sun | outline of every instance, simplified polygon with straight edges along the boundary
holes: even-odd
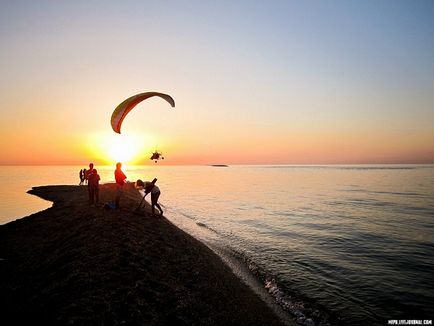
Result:
[[[94,142],[95,146],[91,150],[93,154],[108,164],[112,164],[115,162],[121,162],[125,164],[130,164],[132,165],[137,164],[144,160],[148,155],[152,147],[151,137],[145,134],[132,133],[126,134],[103,133],[103,134],[95,135]]]
[[[137,139],[120,135],[122,137],[112,137],[106,147],[108,156],[114,161],[120,162],[124,162],[133,163],[132,161],[139,156],[140,148],[141,147]]]

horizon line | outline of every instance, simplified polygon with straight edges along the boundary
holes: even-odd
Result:
[[[220,163],[180,164],[137,164],[123,163],[124,165],[131,166],[194,166],[211,166],[215,165],[238,166],[328,166],[347,165],[345,166],[354,165],[434,165],[434,161],[432,162],[422,162],[418,163],[400,162],[399,163],[395,162],[378,163],[374,162],[356,163]],[[1,164],[0,162],[0,166],[63,166],[78,166],[83,165],[77,163],[43,164]],[[95,163],[95,161],[89,161],[97,165],[102,166],[109,166],[117,164],[115,163],[111,164],[101,163]]]

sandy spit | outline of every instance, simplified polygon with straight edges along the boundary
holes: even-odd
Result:
[[[152,217],[147,210],[141,214],[134,214],[133,210],[140,199],[139,193],[130,185],[121,202],[122,206],[120,211],[106,210],[101,207],[88,207],[87,186],[53,186],[35,187],[28,192],[53,202],[52,208],[0,226],[0,324],[55,325],[282,325],[268,306],[247,286],[238,279],[216,254],[203,244],[170,223],[167,219]],[[114,199],[114,184],[103,184],[100,189],[100,204]]]

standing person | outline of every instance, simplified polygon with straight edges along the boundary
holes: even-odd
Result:
[[[79,175],[80,181],[79,185],[82,185],[84,180],[84,176],[83,169],[80,169]]]
[[[100,177],[96,169],[93,169],[93,171],[91,175],[90,174],[88,179],[89,195],[89,205],[95,204],[96,207],[99,203],[99,185]]]
[[[85,181],[88,185],[89,199],[90,197],[90,193],[89,178],[92,174],[94,170],[94,165],[95,164],[91,163],[89,165],[89,170],[86,170],[85,173]]]
[[[87,180],[86,179],[86,175],[87,171],[85,167],[83,170],[83,184],[86,184]]]
[[[89,170],[84,170],[85,172],[85,179],[87,183],[89,177],[93,172],[94,168],[94,164],[92,163],[90,163],[89,166]]]
[[[115,174],[116,188],[116,194],[115,201],[116,209],[120,209],[120,199],[123,193],[123,187],[126,182],[127,177],[126,176],[121,169],[122,165],[119,161],[116,165],[116,169],[114,173]]]

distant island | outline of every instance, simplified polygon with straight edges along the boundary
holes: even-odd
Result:
[[[213,164],[210,166],[215,167],[228,167],[228,165],[222,164]]]

